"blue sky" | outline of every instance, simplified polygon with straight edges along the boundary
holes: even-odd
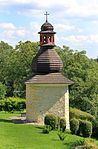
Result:
[[[88,57],[92,58],[96,58],[98,55],[98,0],[45,0],[38,0],[40,1],[34,0],[0,0],[0,40],[2,40],[14,46],[20,41],[24,41],[28,40],[35,41],[39,41],[39,37],[38,33],[40,30],[41,25],[45,22],[45,18],[44,14],[47,10],[50,15],[49,14],[48,20],[54,27],[54,28],[57,33],[55,37],[56,39],[56,45],[57,45],[61,46],[66,45],[75,50],[86,50],[87,54]]]

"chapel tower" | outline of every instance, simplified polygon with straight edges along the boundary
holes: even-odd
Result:
[[[62,73],[62,69],[63,65],[62,61],[60,57],[57,53],[54,47],[55,47],[55,40],[54,36],[56,33],[54,30],[53,26],[49,23],[47,18],[48,14],[46,11],[46,19],[45,23],[41,26],[41,31],[39,32],[40,38],[40,49],[39,51],[33,60],[32,63],[33,77],[32,75],[31,79],[26,82],[26,117],[27,121],[32,122],[32,121],[35,122],[43,124],[44,122],[44,116],[48,113],[53,113],[60,117],[64,117],[66,120],[66,128],[68,129],[70,128],[69,121],[69,93],[68,86],[73,83],[73,82],[66,78]]]

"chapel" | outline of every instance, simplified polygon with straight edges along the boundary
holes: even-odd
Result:
[[[41,31],[38,33],[40,37],[40,49],[36,56],[35,57],[32,62],[32,67],[33,73],[32,77],[28,80],[26,82],[26,118],[28,122],[33,122],[43,124],[44,122],[44,118],[46,114],[51,113],[55,114],[60,117],[64,117],[66,120],[66,128],[68,129],[70,128],[69,121],[69,91],[68,86],[72,84],[73,82],[64,76],[62,73],[63,64],[61,59],[59,55],[57,53],[55,49],[55,35],[56,33],[52,24],[48,22],[48,17],[47,19],[48,14],[46,11],[46,18],[45,22],[41,27]]]

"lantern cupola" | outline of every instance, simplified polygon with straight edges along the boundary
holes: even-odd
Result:
[[[40,46],[53,46],[54,47],[55,46],[54,35],[56,32],[52,31],[54,30],[54,28],[48,21],[47,16],[50,15],[46,12],[47,13],[43,15],[46,15],[46,21],[41,27],[41,31],[39,32],[40,36]]]

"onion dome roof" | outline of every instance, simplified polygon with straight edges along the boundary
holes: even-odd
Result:
[[[40,73],[45,73],[56,72],[60,72],[62,70],[63,64],[59,56],[53,47],[52,49],[48,49],[40,51],[33,61],[32,65],[33,71],[33,72]]]
[[[53,31],[54,28],[53,27],[50,23],[46,21],[41,27],[41,31]]]

